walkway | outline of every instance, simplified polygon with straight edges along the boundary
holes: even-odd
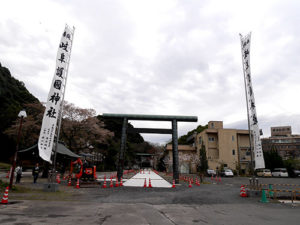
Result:
[[[171,188],[172,186],[172,185],[160,176],[151,170],[140,170],[142,171],[138,173],[130,179],[125,182],[124,181],[124,186],[139,187],[144,187],[145,178],[146,178],[147,188],[149,184],[149,178],[151,179],[151,183],[152,187],[158,187],[167,188]]]

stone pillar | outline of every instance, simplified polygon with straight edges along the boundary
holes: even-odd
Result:
[[[127,125],[128,121],[127,118],[124,118],[123,121],[122,131],[121,140],[120,150],[119,157],[118,167],[117,174],[118,179],[120,180],[123,175],[124,159],[125,150],[126,146],[126,141]]]
[[[176,184],[180,183],[179,182],[179,167],[178,150],[178,137],[177,122],[178,121],[174,120],[172,122],[172,144],[173,162],[173,179],[174,179]]]

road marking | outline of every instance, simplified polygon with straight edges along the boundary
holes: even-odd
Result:
[[[144,170],[144,173],[138,173],[130,179],[123,183],[124,186],[139,187],[143,187],[144,185],[145,179],[146,177],[146,184],[148,188],[149,182],[149,178],[151,179],[151,183],[152,187],[172,188],[172,185],[160,176],[152,171],[153,170]]]

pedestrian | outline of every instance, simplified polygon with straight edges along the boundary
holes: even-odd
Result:
[[[37,162],[34,168],[33,166],[32,174],[33,176],[33,182],[36,183],[38,178],[39,172],[39,165]]]
[[[15,170],[16,174],[16,183],[20,183],[20,182],[22,175],[22,166],[20,165],[19,164]]]

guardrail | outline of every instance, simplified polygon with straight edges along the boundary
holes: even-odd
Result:
[[[272,184],[270,185],[277,186],[300,186],[300,184]],[[271,184],[261,184],[259,185],[266,186]]]
[[[253,181],[250,181],[250,185],[243,185],[246,187],[250,189],[250,190],[261,191],[265,191],[269,198],[272,198],[276,200],[279,197],[284,197],[280,194],[283,193],[290,193],[290,196],[292,203],[296,200],[297,200],[297,197],[300,197],[300,188],[296,188],[296,190],[280,189],[273,189],[272,186],[288,187],[289,188],[294,187],[292,188],[299,187],[300,185],[300,184],[258,184],[258,182],[256,179],[253,183]],[[269,185],[268,189],[264,187],[267,186]]]
[[[270,189],[263,189],[261,190],[265,190],[270,199],[271,198],[272,198],[276,200],[279,196],[278,197],[278,193],[288,193],[292,194],[290,196],[292,203],[296,200],[297,200],[298,195],[300,198],[300,190],[286,190]]]

